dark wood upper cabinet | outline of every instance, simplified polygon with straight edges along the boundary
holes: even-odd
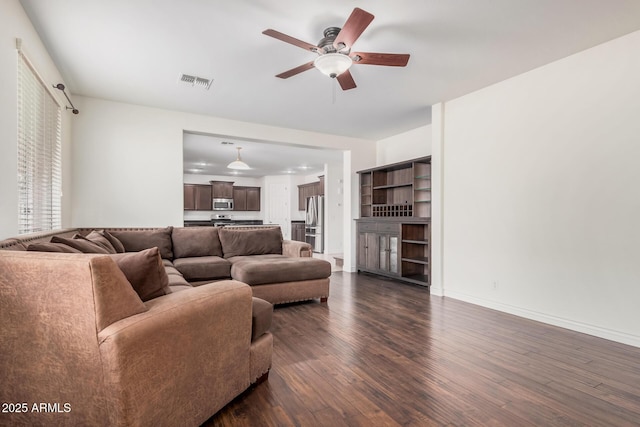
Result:
[[[184,184],[183,188],[184,202],[184,210],[195,210],[195,185],[188,184]]]
[[[212,210],[212,188],[210,185],[190,184],[184,184],[183,188],[184,194],[184,210],[199,210],[208,211]]]
[[[324,195],[325,191],[324,176],[319,176],[319,181],[305,184],[298,185],[298,210],[302,211],[306,210],[306,199],[313,196],[318,195]]]
[[[234,211],[260,211],[260,187],[252,187],[234,186],[233,191]]]
[[[246,197],[247,205],[246,207],[248,211],[260,211],[261,198],[260,191],[261,191],[260,187],[247,187],[247,193]]]
[[[233,182],[221,181],[210,181],[212,189],[212,198],[226,198],[228,199],[233,198]]]

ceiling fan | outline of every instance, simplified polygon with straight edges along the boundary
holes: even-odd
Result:
[[[342,28],[330,27],[324,30],[324,37],[315,45],[300,40],[272,29],[264,30],[263,34],[302,48],[318,54],[315,60],[278,74],[276,77],[286,79],[315,67],[329,77],[336,78],[343,90],[353,89],[357,86],[349,70],[352,64],[359,64],[393,66],[403,67],[407,65],[410,55],[368,52],[351,52],[352,46],[372,21],[375,16],[359,8],[355,8]]]

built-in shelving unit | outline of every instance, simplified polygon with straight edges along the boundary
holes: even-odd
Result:
[[[430,268],[429,256],[430,254],[430,248],[429,244],[430,240],[429,224],[403,224],[402,225],[401,269],[403,278],[408,281],[419,284],[429,284]]]
[[[431,189],[431,172],[430,157],[426,157],[409,161],[358,172],[360,177],[360,217],[430,217]]]
[[[430,228],[431,206],[431,156],[379,167],[358,172],[360,179],[360,218],[357,222],[358,241],[357,254],[357,270],[382,275],[403,281],[428,287],[430,283]]]

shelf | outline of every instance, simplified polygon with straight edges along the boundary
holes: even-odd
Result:
[[[415,240],[403,239],[402,242],[403,243],[417,244],[426,245],[428,244],[428,241],[419,240]]]
[[[411,183],[405,183],[403,184],[397,184],[385,185],[377,186],[373,187],[374,190],[389,189],[403,187],[408,187],[414,185]]]
[[[431,187],[427,187],[423,188],[414,188],[415,191],[430,191],[431,189]]]
[[[428,262],[428,257],[416,257],[412,258],[402,258],[402,261],[407,262],[418,264],[422,264],[426,265],[430,262]]]
[[[414,283],[421,284],[427,284],[428,282],[428,276],[423,274],[416,274],[412,275],[409,275],[401,277],[405,280],[410,281]]]
[[[431,177],[431,175],[422,175],[418,176],[415,176],[415,179],[430,179]]]
[[[418,200],[416,201],[414,202],[416,203],[431,203],[431,200]]]

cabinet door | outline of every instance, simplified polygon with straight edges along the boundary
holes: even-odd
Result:
[[[213,194],[213,198],[233,198],[233,182],[219,181],[211,181],[212,190]]]
[[[246,211],[260,211],[260,187],[246,187]]]
[[[306,202],[304,190],[304,186],[300,185],[298,185],[298,210],[301,211],[305,211],[306,209]]]
[[[378,270],[380,266],[378,256],[379,247],[378,240],[378,233],[363,232],[358,234],[358,240],[357,263],[359,267],[371,270]]]
[[[211,186],[207,185],[196,185],[195,188],[195,210],[199,210],[208,211],[212,210],[212,191]]]
[[[234,203],[233,210],[236,211],[247,211],[247,189],[244,187],[233,187],[233,199]]]
[[[183,188],[184,198],[184,210],[196,210],[195,193],[195,185],[188,184],[184,184]]]
[[[397,274],[399,270],[398,253],[398,242],[399,240],[397,235],[379,234],[378,237],[379,245],[378,249],[379,257],[379,269],[387,272]]]

